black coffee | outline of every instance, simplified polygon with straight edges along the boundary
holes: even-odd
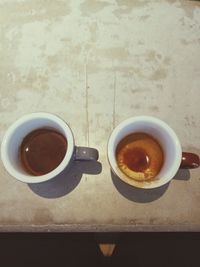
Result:
[[[26,172],[32,175],[37,176],[46,174],[50,172],[56,168],[62,161],[66,153],[67,149],[67,140],[63,135],[52,128],[42,128],[34,130],[30,133],[24,138],[20,147],[19,155],[21,163]]]

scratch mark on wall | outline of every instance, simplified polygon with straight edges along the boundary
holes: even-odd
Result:
[[[113,128],[115,128],[116,122],[116,72],[114,72],[114,77],[113,92]]]
[[[86,139],[86,143],[88,147],[89,145],[89,117],[88,102],[88,91],[89,87],[88,82],[88,75],[87,62],[85,65],[85,97],[86,101],[85,99],[86,103],[85,101],[86,113],[86,135],[85,133]]]

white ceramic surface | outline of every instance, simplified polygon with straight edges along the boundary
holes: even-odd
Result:
[[[2,161],[7,171],[14,177],[19,180],[23,182],[30,183],[36,183],[43,182],[49,180],[53,178],[63,171],[69,164],[73,154],[74,148],[74,138],[72,132],[70,128],[63,120],[56,116],[52,114],[48,113],[32,113],[22,117],[12,124],[8,129],[3,139],[1,147],[1,155]],[[19,152],[19,148],[23,139],[27,134],[36,129],[44,127],[51,127],[57,130],[65,136],[67,140],[68,144],[67,150],[66,154],[64,158],[57,168],[50,172],[44,175],[38,176],[34,176],[27,174],[21,165],[18,154]]]

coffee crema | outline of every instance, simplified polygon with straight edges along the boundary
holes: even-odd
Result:
[[[121,140],[117,146],[116,151],[116,157],[118,166],[122,172],[130,178],[139,181],[145,181],[150,180],[156,177],[156,176],[160,171],[162,167],[164,160],[164,154],[161,146],[155,138],[148,134],[140,132],[136,132],[138,133],[133,133],[125,137]]]
[[[39,128],[29,133],[23,140],[20,147],[19,155],[21,163],[25,171],[30,174],[36,176],[43,175],[48,173],[55,169],[62,161],[66,153],[67,149],[67,140],[63,135],[52,128]]]

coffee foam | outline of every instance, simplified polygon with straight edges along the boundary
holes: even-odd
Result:
[[[146,181],[154,179],[161,169],[164,161],[164,156],[162,148],[158,142],[152,136],[145,133],[134,133],[127,136],[120,141],[117,147],[116,152],[116,156],[118,165],[121,171],[130,178],[139,181]],[[144,164],[144,158],[141,158],[141,152],[140,154],[140,158],[137,158],[138,153],[139,149],[145,157],[146,162]],[[133,162],[132,167],[130,164],[131,160]],[[129,153],[129,157],[127,159],[127,153]],[[138,151],[135,154],[134,151]],[[137,168],[141,166],[141,168]]]

